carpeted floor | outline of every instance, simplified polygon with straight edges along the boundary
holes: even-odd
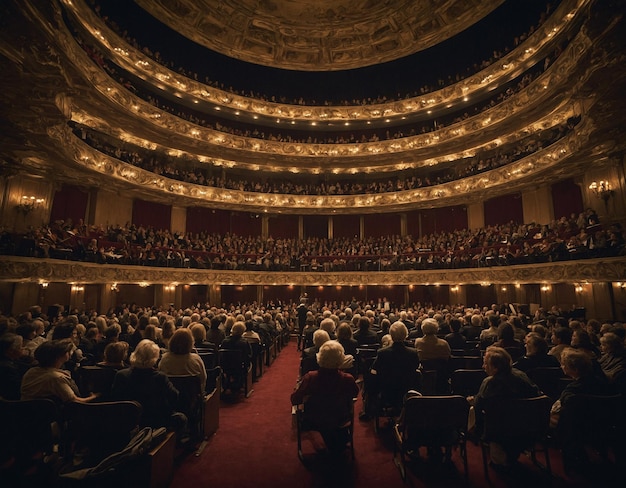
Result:
[[[344,459],[330,460],[314,454],[315,437],[303,444],[304,452],[313,454],[305,466],[297,457],[295,430],[292,426],[290,396],[296,381],[299,362],[299,353],[293,340],[285,347],[271,366],[265,369],[262,378],[254,384],[254,391],[249,398],[224,399],[221,406],[219,430],[209,441],[203,453],[197,458],[192,453],[177,462],[172,488],[186,488],[191,486],[228,488],[253,486],[257,488],[291,486],[304,487],[398,487],[405,486],[393,461],[393,447],[390,429],[384,428],[376,435],[373,422],[355,421],[355,444],[356,460],[352,462],[347,453]],[[485,481],[480,448],[468,442],[469,468],[469,483],[465,482],[462,469],[462,461],[456,451],[453,457],[454,466],[434,465],[425,460],[413,462],[408,468],[408,479],[406,485],[415,487],[456,486],[536,487],[541,486],[620,486],[618,482],[593,483],[580,479],[565,478],[559,453],[552,449],[553,478],[549,477],[534,466],[526,456],[522,456],[519,469],[507,475],[490,472],[491,486]],[[356,404],[356,411],[360,411],[361,399]]]

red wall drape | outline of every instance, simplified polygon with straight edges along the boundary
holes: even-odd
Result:
[[[137,199],[133,201],[132,222],[137,225],[149,226],[158,229],[170,229],[171,225],[171,206]]]
[[[577,215],[584,210],[582,191],[579,185],[576,184],[572,178],[555,183],[551,186],[553,207],[554,211],[554,216],[557,220],[562,217],[569,217],[572,213]]]
[[[61,189],[56,191],[52,203],[50,221],[64,220],[65,221],[70,217],[75,224],[81,219],[84,220],[86,216],[89,194],[76,187],[68,185],[63,185]]]
[[[419,210],[407,213],[407,234],[414,236],[421,236],[436,233],[465,229],[468,227],[467,214],[467,208],[461,205],[447,207]]]
[[[243,236],[251,236],[256,237],[261,235],[262,227],[262,219],[260,215],[246,212],[230,212],[230,232],[236,235]]]
[[[329,217],[324,215],[304,215],[303,218],[303,229],[305,238],[311,237],[322,238],[328,238],[328,221]]]
[[[222,235],[226,234],[229,230],[230,211],[218,210],[200,207],[188,207],[186,215],[186,228],[188,233],[195,234],[205,232],[211,234],[216,233]]]
[[[333,234],[334,238],[349,238],[360,237],[360,217],[357,215],[333,215]]]
[[[268,234],[274,238],[286,238],[297,239],[298,235],[299,215],[271,215],[268,220]]]
[[[515,193],[501,196],[488,200],[484,202],[484,218],[486,226],[504,224],[511,221],[518,223],[524,223],[523,212],[523,207],[521,194]]]
[[[364,237],[378,237],[392,235],[400,235],[400,214],[366,214],[364,217]]]

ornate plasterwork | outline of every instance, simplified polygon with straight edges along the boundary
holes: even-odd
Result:
[[[197,185],[169,179],[120,161],[99,152],[76,137],[68,126],[59,126],[49,129],[49,135],[61,142],[76,163],[86,168],[143,189],[174,197],[179,201],[191,205],[215,205],[221,208],[232,208],[249,211],[266,211],[303,214],[328,212],[334,209],[346,213],[380,212],[393,211],[414,207],[452,205],[475,197],[494,196],[499,192],[511,192],[528,184],[529,179],[540,181],[540,175],[549,169],[570,159],[585,142],[589,134],[590,124],[583,122],[576,131],[544,149],[511,164],[480,174],[443,184],[411,190],[391,193],[356,195],[335,195],[313,196],[255,193]]]
[[[437,284],[461,285],[466,284],[585,283],[619,281],[626,281],[626,257],[598,259],[502,267],[412,271],[368,272],[292,272],[224,271],[136,266],[104,265],[57,260],[0,256],[0,282],[58,282],[87,284],[94,283],[205,284],[274,285],[374,285]]]
[[[516,76],[543,57],[560,36],[567,33],[577,15],[590,0],[564,0],[546,22],[539,27],[525,42],[494,64],[470,77],[443,89],[422,96],[380,104],[352,106],[304,106],[273,103],[237,95],[198,82],[167,69],[131,46],[113,32],[81,1],[62,0],[66,7],[99,44],[100,48],[118,64],[135,75],[195,103],[208,103],[251,115],[292,121],[324,123],[350,122],[401,117],[421,111],[433,111],[471,99],[479,93],[488,90]]]
[[[449,0],[445,2],[418,2],[411,0],[269,0],[265,1],[245,0],[136,0],[140,5],[158,19],[192,40],[213,50],[244,61],[292,70],[325,71],[356,68],[389,61],[421,50],[447,39],[481,19],[500,4],[503,0]]]
[[[432,152],[441,153],[442,144],[464,143],[473,133],[489,134],[499,125],[533,107],[541,106],[543,110],[556,109],[566,95],[561,86],[571,80],[578,66],[577,62],[591,46],[591,40],[581,32],[568,46],[566,50],[546,72],[519,93],[489,109],[465,120],[429,133],[397,139],[374,142],[350,144],[317,144],[273,141],[239,136],[199,126],[155,107],[139,98],[119,85],[103,71],[95,66],[74,42],[67,42],[68,53],[82,69],[84,74],[99,92],[124,110],[156,127],[185,136],[190,145],[201,146],[208,149],[213,145],[222,157],[226,155],[234,160],[270,155],[284,157],[292,164],[297,159],[297,168],[309,166],[320,167],[319,157],[324,158],[324,167],[344,158],[354,160],[366,158],[391,156],[408,158],[412,152],[423,151],[425,157],[432,157]]]

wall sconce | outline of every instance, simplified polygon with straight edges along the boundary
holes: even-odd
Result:
[[[507,291],[507,287],[506,286],[502,286],[501,289],[502,292],[506,292]]]
[[[84,291],[84,286],[76,285],[72,285],[71,287],[71,291],[74,293],[79,293]]]
[[[457,285],[455,286],[450,287],[450,291],[453,292],[458,292],[459,290],[459,286]]]
[[[45,281],[40,281],[39,283],[40,287],[44,289],[48,287],[49,286],[49,282]]]
[[[117,283],[113,283],[110,288],[110,290],[114,292],[118,292],[119,290],[118,285]]]
[[[623,290],[626,288],[626,282],[617,282],[615,283],[617,287]]]
[[[581,293],[585,290],[584,289],[583,285],[579,284],[577,284],[576,283],[575,288],[576,293]]]
[[[23,195],[16,206],[16,210],[21,213],[25,216],[32,212],[35,209],[41,206],[45,201],[45,199],[32,196]]]
[[[140,282],[138,285],[139,287],[144,288],[150,286],[149,283],[145,282]]]
[[[608,212],[608,200],[613,197],[614,193],[609,182],[602,180],[598,182],[594,181],[589,185],[589,189],[598,197],[604,201],[605,208]]]
[[[543,285],[541,288],[542,291],[546,292],[550,291],[551,287],[548,285]]]

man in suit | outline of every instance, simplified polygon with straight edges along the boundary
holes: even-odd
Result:
[[[390,326],[389,333],[393,341],[391,345],[379,350],[369,373],[365,375],[364,392],[365,416],[373,414],[381,401],[386,405],[401,408],[404,396],[408,390],[421,388],[421,373],[419,372],[420,360],[416,349],[408,347],[404,343],[408,335],[408,330],[402,321],[397,321]]]

